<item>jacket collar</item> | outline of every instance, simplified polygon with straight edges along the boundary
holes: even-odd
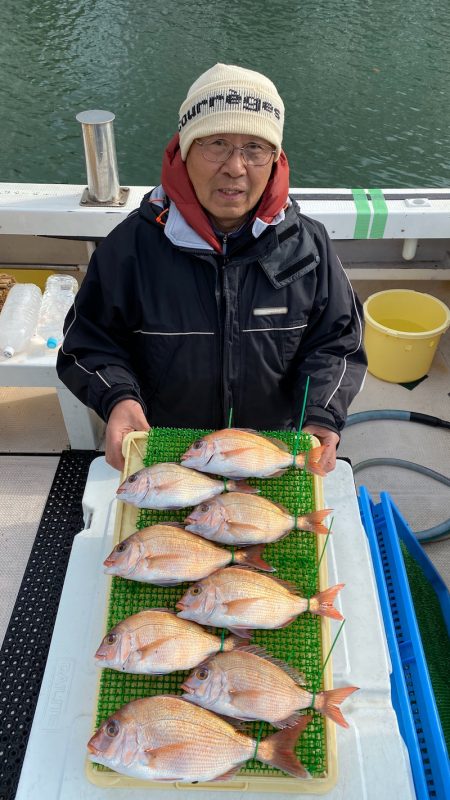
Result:
[[[277,289],[289,284],[316,268],[320,262],[318,249],[312,236],[300,217],[300,213],[295,203],[291,201],[284,215],[276,224],[273,220],[271,227],[271,235],[265,236],[260,242],[249,229],[241,236],[247,240],[247,247],[243,241],[244,249],[238,258],[243,261],[257,261],[265,273],[271,284]],[[165,220],[164,233],[175,246],[204,252],[205,255],[215,253],[214,249],[192,228],[188,224],[174,202],[171,202]],[[166,200],[162,186],[157,186],[142,199],[141,213],[149,221],[155,222],[155,212],[151,207],[165,209]],[[255,243],[248,251],[249,238]],[[241,237],[237,237],[236,243],[241,242]]]
[[[196,230],[190,226],[178,208],[175,202],[170,202],[165,220],[164,232],[174,246],[186,248],[212,253],[217,251],[206,241],[202,237]],[[252,226],[252,234],[256,240],[266,229],[269,225],[276,226],[285,219],[285,211],[283,208],[272,220],[270,223],[263,221],[258,215],[254,220]],[[161,184],[152,190],[150,194],[145,196],[145,202],[149,202],[163,209],[165,204],[164,190]],[[287,207],[291,205],[292,201],[289,197]]]

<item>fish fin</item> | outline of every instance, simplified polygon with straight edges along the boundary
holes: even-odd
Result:
[[[261,691],[257,689],[241,691],[229,689],[229,693],[231,704],[239,711],[241,710],[247,713],[249,705],[249,700],[252,705],[252,699],[256,699],[261,697]],[[246,720],[254,719],[254,717],[242,716],[241,719]]]
[[[172,482],[162,483],[152,489],[155,494],[160,494],[166,491],[169,491],[173,489],[173,482],[171,481]]]
[[[260,743],[258,751],[258,760],[280,769],[288,774],[292,775],[299,778],[311,778],[311,776],[304,766],[297,758],[295,754],[295,747],[298,739],[312,719],[312,715],[302,715],[297,724],[292,727],[287,727],[268,737]]]
[[[182,522],[170,520],[166,520],[162,521],[158,521],[157,525],[162,525],[171,527],[182,528],[184,529],[184,525]],[[153,526],[149,526],[149,528],[151,527]]]
[[[221,604],[224,611],[227,614],[235,615],[247,611],[249,607],[255,604],[260,604],[260,598],[238,598]]]
[[[170,562],[170,564],[177,562],[184,563],[186,559],[181,555],[171,553],[170,556],[168,554],[162,555],[152,556],[148,556],[143,559],[148,565],[150,567],[159,567]]]
[[[242,764],[238,764],[237,766],[233,767],[225,773],[221,775],[214,778],[210,779],[209,783],[210,782],[228,781],[238,773],[241,768]]]
[[[251,447],[245,446],[243,447],[236,448],[233,450],[225,450],[221,452],[221,456],[225,461],[231,458],[231,459],[238,455],[245,453],[252,449]]]
[[[168,565],[168,555],[163,556],[149,556],[142,560],[150,570],[160,568]],[[173,586],[178,585],[183,582],[184,578],[170,578],[168,575],[167,578],[153,578],[142,581],[157,586]],[[181,565],[185,563],[185,559],[175,555],[170,557],[170,565],[178,563]]]
[[[256,644],[249,644],[247,645],[242,645],[239,650],[258,656],[282,669],[294,682],[300,686],[304,686],[306,683],[306,676],[298,671],[287,663],[269,653],[262,647]],[[294,620],[289,620],[288,625]]]
[[[250,638],[253,632],[250,628],[227,625],[229,631],[237,636],[247,640]]]
[[[163,587],[169,587],[178,586],[187,579],[183,578],[182,579],[164,580],[156,580],[152,579],[151,581],[142,581],[142,583],[146,583],[147,585]]]
[[[338,593],[346,584],[340,583],[321,592],[316,593],[310,600],[310,612],[323,616],[339,620],[345,619],[343,616],[333,605],[334,600]],[[312,601],[316,602],[311,606]],[[314,607],[317,602],[318,607]]]
[[[231,533],[239,532],[241,530],[260,531],[260,527],[251,523],[247,523],[235,522],[226,520],[227,527]]]
[[[275,445],[281,450],[285,452],[290,452],[290,448],[288,444],[285,443],[285,442],[274,437],[263,437],[265,438],[269,441]]]
[[[250,485],[244,480],[229,479],[227,482],[227,491],[232,492],[232,491],[239,492],[247,494],[257,494],[260,492],[259,488]]]
[[[314,708],[322,714],[328,717],[344,728],[348,728],[349,726],[342,713],[338,707],[349,695],[358,690],[359,687],[352,686],[323,691],[316,696],[316,700]]]
[[[169,641],[171,637],[164,637],[166,638],[161,638],[154,641],[141,648],[138,648],[136,652],[138,653],[141,659],[145,659],[159,647]]]
[[[298,522],[299,524],[298,529],[302,530],[311,531],[317,534],[328,534],[329,528],[322,524],[323,520],[332,512],[332,509],[322,509],[304,515],[298,518]]]
[[[294,594],[298,594],[300,590],[298,588],[293,582],[284,580],[277,577],[271,576],[271,579],[281,586]]]
[[[262,571],[268,572],[272,572],[276,571],[274,567],[262,559],[261,554],[265,546],[264,544],[257,544],[253,546],[238,550],[234,555],[234,562],[240,564],[253,567]]]
[[[172,491],[178,484],[182,484],[185,479],[184,473],[182,476],[176,477],[173,476],[166,478],[164,482],[159,483],[153,487],[153,491],[158,495],[167,491]],[[179,506],[171,506],[170,510],[176,510],[179,508],[185,508],[185,505],[181,505]],[[175,464],[175,466],[180,466],[179,464]],[[162,510],[168,510],[170,509],[159,509]]]
[[[177,764],[185,751],[185,743],[174,743],[160,747],[144,749],[142,752],[142,758],[147,761],[148,765],[154,768],[157,761],[158,771],[167,773],[164,778],[165,781],[175,781],[180,780],[180,775],[177,771]],[[170,776],[170,770],[174,770],[172,776]]]
[[[222,650],[225,652],[237,649],[244,648],[249,645],[250,641],[250,636],[248,639],[244,639],[240,636],[233,635],[229,635],[224,641]]]
[[[234,717],[224,714],[212,712],[217,716],[232,726],[236,730],[240,732],[248,732],[249,725],[247,723],[252,722],[255,720],[245,720]]]
[[[307,472],[318,475],[322,477],[326,476],[326,472],[319,464],[321,457],[326,448],[326,445],[320,445],[306,452],[302,452],[295,457],[295,466],[301,469],[305,468]]]
[[[292,582],[271,575],[270,580],[276,583],[293,594],[301,595],[300,589]],[[257,571],[253,568],[238,564],[233,566],[233,569],[238,570],[243,570],[257,574]],[[255,601],[258,598],[254,598]]]
[[[299,721],[303,715],[302,715],[300,711],[296,711],[284,719],[270,722],[275,727],[281,729],[294,727]]]

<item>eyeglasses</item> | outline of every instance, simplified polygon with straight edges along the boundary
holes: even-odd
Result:
[[[235,146],[229,141],[225,139],[219,138],[206,141],[194,140],[202,149],[202,155],[208,162],[223,163],[227,161],[235,150],[239,150],[246,165],[257,166],[265,166],[277,150],[257,142],[249,142],[242,147]]]

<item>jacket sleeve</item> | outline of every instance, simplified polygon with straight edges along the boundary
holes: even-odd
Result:
[[[113,239],[108,237],[93,254],[85,277],[65,320],[64,329],[64,339],[59,352],[56,367],[59,378],[81,402],[94,410],[106,422],[115,403],[125,399],[138,400],[146,413],[145,405],[140,395],[139,385],[131,364],[130,319],[126,319],[126,288],[122,287],[120,277],[125,271],[126,264],[120,262]]]
[[[317,278],[316,296],[308,322],[308,327],[302,340],[298,357],[295,380],[299,407],[298,426],[308,375],[309,383],[304,424],[315,423],[340,433],[345,424],[348,406],[363,386],[366,373],[367,361],[363,345],[363,316],[362,307],[335,251],[324,227],[320,225],[316,241],[321,259],[317,269]]]

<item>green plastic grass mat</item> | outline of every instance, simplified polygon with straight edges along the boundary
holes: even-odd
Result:
[[[270,653],[294,666],[305,675],[307,689],[319,691],[323,686],[321,675],[323,660],[328,655],[321,652],[320,617],[305,612],[286,628],[273,631],[254,631],[252,642],[265,647]],[[101,676],[96,722],[97,727],[121,706],[135,699],[156,694],[181,694],[179,687],[189,672],[180,671],[164,676],[129,675],[105,668]],[[280,541],[266,546],[263,557],[277,569],[276,575],[297,585],[304,596],[312,596],[318,589],[317,535],[312,533],[295,531]],[[113,578],[108,614],[107,631],[130,615],[150,607],[174,609],[176,603],[190,584],[186,583],[173,587],[159,587],[120,578]],[[302,514],[315,510],[312,476],[303,470],[290,469],[282,476],[268,480],[248,479],[250,484],[258,486],[262,495],[273,501],[281,503],[292,512]],[[145,466],[164,461],[178,461],[194,440],[210,431],[188,429],[153,428],[149,436]],[[310,712],[314,717],[297,744],[297,756],[314,777],[323,777],[327,772],[326,736],[324,718],[316,712]],[[137,525],[138,529],[164,521],[184,521],[189,509],[178,511],[140,510]],[[285,773],[251,759],[240,771],[240,775],[256,775],[279,776]],[[294,450],[296,434],[289,432],[265,432],[284,441]],[[310,436],[300,434],[297,453],[310,449]],[[261,722],[248,725],[248,733],[256,738],[260,730]],[[269,725],[262,723],[262,739],[276,730]],[[104,771],[106,767],[95,765],[97,769]]]
[[[432,587],[425,576],[420,565],[411,554],[404,543],[400,542],[408,579],[429,673],[445,739],[448,753],[450,754],[450,643],[445,623],[443,618],[439,601]]]

